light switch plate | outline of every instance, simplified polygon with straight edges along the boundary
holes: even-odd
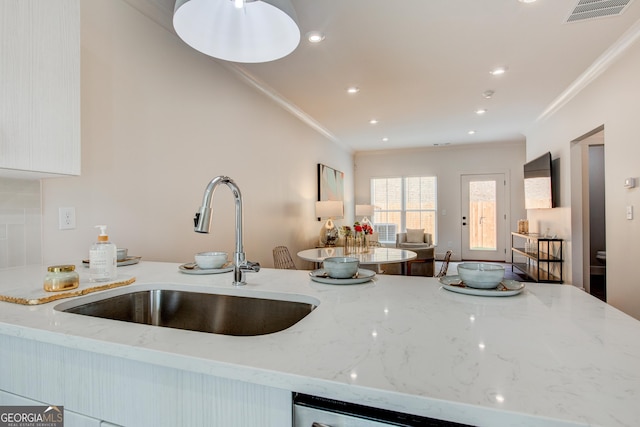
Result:
[[[76,216],[74,207],[59,207],[59,229],[63,230],[76,229]]]
[[[633,206],[627,206],[626,209],[626,219],[628,220],[632,220],[633,218]]]

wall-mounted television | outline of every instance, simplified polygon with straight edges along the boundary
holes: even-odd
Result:
[[[538,209],[551,208],[555,207],[554,200],[554,193],[551,152],[548,152],[524,165],[524,185],[525,209]]]

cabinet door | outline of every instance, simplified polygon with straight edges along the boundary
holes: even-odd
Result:
[[[71,411],[64,409],[64,424],[68,427],[97,427],[110,426],[117,427],[110,424],[102,424],[101,420],[99,420]],[[5,406],[38,406],[45,405],[47,404],[0,390],[0,405]]]
[[[78,175],[80,171],[80,17],[79,0],[2,0],[0,7],[0,86],[0,168],[47,173]]]

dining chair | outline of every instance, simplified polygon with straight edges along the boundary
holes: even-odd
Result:
[[[452,252],[451,250],[448,250],[445,255],[439,273],[434,277],[441,277],[446,276]]]
[[[297,269],[289,251],[287,246],[278,246],[273,249],[274,267],[277,269],[291,269],[295,270]]]

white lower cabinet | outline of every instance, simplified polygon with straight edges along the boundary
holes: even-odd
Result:
[[[1,395],[23,396],[37,402],[47,402],[65,406],[65,414],[72,413],[64,426],[102,426],[171,427],[180,426],[263,426],[284,427],[292,425],[292,397],[290,391],[169,367],[0,334],[0,387],[6,392]]]
[[[64,414],[64,423],[65,427],[102,427],[102,421],[97,419],[93,418],[80,414],[65,409]]]
[[[121,427],[94,418],[65,409],[64,412],[64,423],[65,427]],[[5,406],[35,406],[48,405],[49,403],[56,404],[53,402],[45,403],[27,398],[0,390],[0,405]]]

